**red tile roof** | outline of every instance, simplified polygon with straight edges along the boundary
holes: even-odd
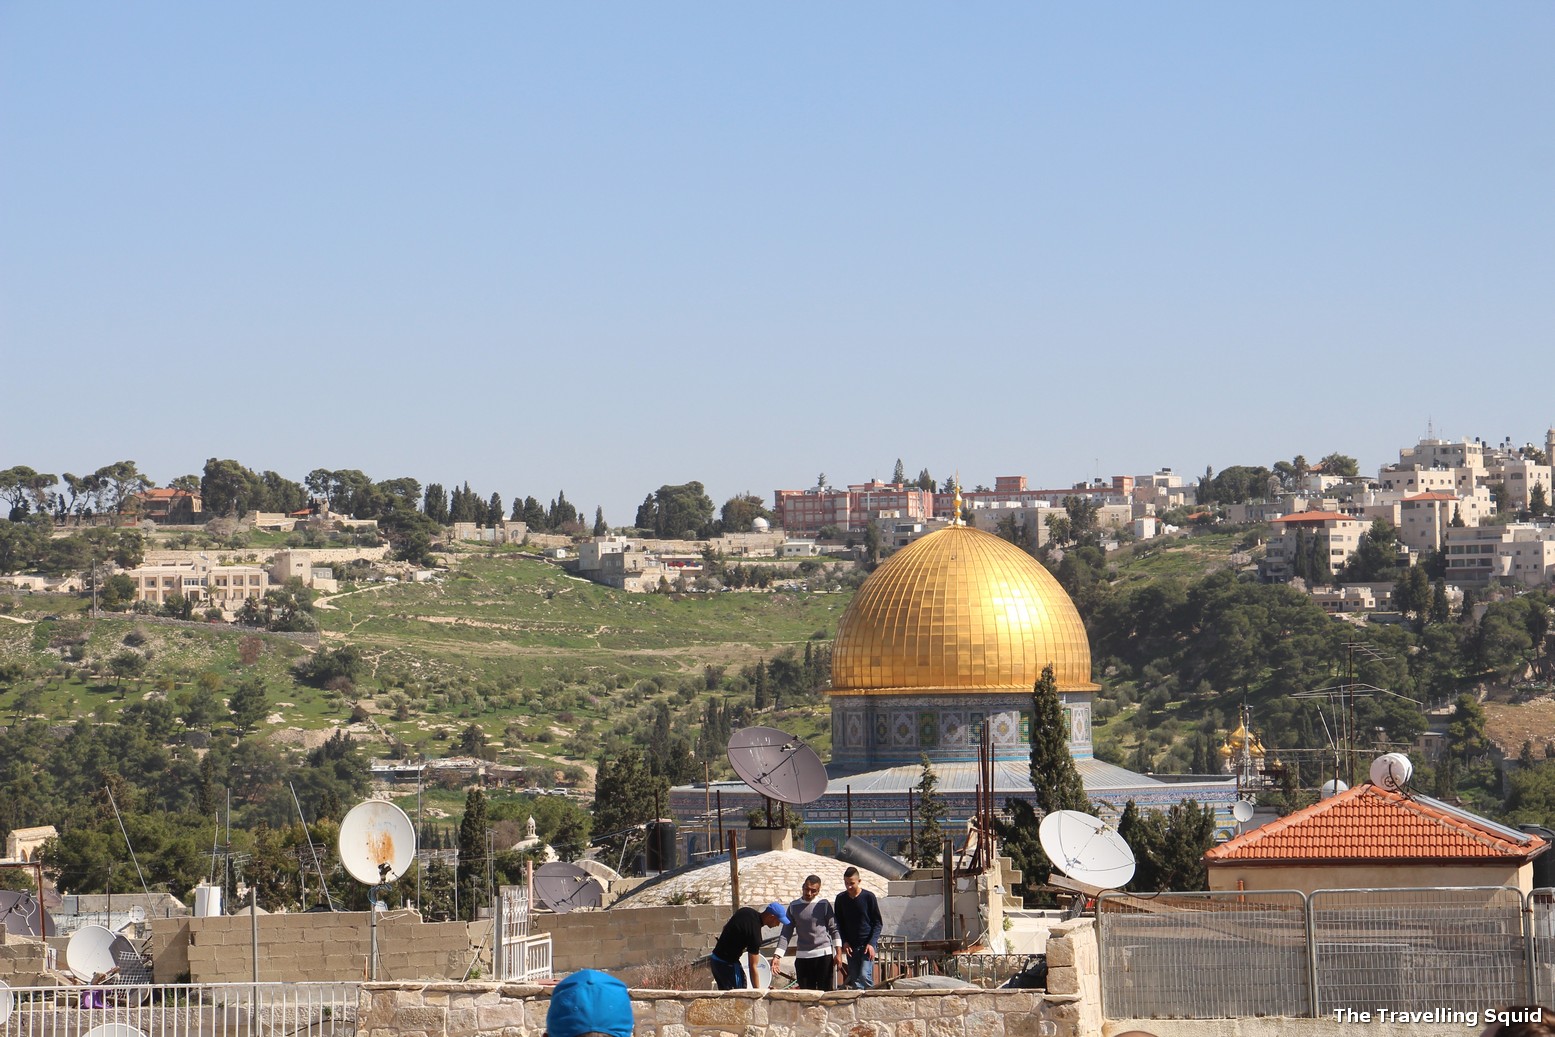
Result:
[[[1352,519],[1354,517],[1338,513],[1321,511],[1310,511],[1283,516],[1271,521],[1276,522],[1315,522]]]
[[[1531,859],[1547,845],[1540,837],[1517,833],[1465,812],[1387,790],[1368,783],[1347,790],[1208,850],[1204,855],[1207,863],[1290,863],[1511,861]]]

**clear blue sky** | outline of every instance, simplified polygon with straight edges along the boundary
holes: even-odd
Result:
[[[79,473],[125,457],[162,482],[220,456],[299,479],[318,466],[550,499],[556,492],[620,525],[658,484],[700,479],[714,496],[889,476],[895,460],[970,484],[1023,473],[1040,486],[1169,466],[1185,472],[1343,451],[1373,468],[1425,433],[1541,441],[1555,409],[1555,4],[1539,3],[1105,4],[52,4],[0,2],[0,464]]]

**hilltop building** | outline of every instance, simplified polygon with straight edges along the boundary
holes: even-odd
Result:
[[[803,809],[806,847],[819,854],[834,854],[852,832],[891,852],[900,852],[910,833],[909,791],[919,784],[923,757],[931,761],[947,813],[945,831],[960,830],[974,813],[980,742],[986,727],[993,747],[995,801],[1032,795],[1029,773],[1033,687],[1046,665],[1054,666],[1071,753],[1089,796],[1106,811],[1119,811],[1132,799],[1143,809],[1166,808],[1188,797],[1213,807],[1229,827],[1235,780],[1204,776],[1182,782],[1139,774],[1094,758],[1092,740],[1092,699],[1099,689],[1092,679],[1090,645],[1077,610],[1058,582],[1033,557],[996,536],[956,522],[917,539],[885,561],[860,588],[840,622],[832,653],[831,700],[832,757],[826,794]],[[682,786],[671,791],[671,805],[693,852],[704,849],[703,813],[714,790],[727,810],[761,805],[761,799],[741,782]]]

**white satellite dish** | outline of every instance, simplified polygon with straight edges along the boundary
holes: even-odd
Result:
[[[1252,818],[1254,812],[1253,805],[1245,800],[1238,800],[1233,804],[1232,811],[1233,818],[1239,823],[1244,823]]]
[[[766,990],[771,987],[773,976],[770,961],[766,955],[759,955],[756,968],[754,989]]]
[[[1054,866],[1071,878],[1103,888],[1121,888],[1134,876],[1135,859],[1131,848],[1117,833],[1098,818],[1078,811],[1060,810],[1046,815],[1039,825],[1039,840],[1045,853]]]
[[[393,804],[380,801],[366,801],[352,808],[341,822],[337,844],[342,864],[350,875],[358,881],[371,886],[391,882],[405,875],[415,857],[416,837],[414,826],[405,813]]]
[[[81,927],[70,938],[66,947],[66,966],[80,982],[91,983],[95,978],[111,972],[117,967],[113,952],[114,941],[122,938],[104,926],[92,924]]]
[[[101,1024],[87,1031],[84,1037],[146,1037],[142,1030],[126,1023],[119,1023],[111,1022]]]
[[[1391,752],[1380,756],[1371,763],[1368,775],[1373,785],[1395,792],[1402,791],[1412,776],[1412,763],[1404,753]]]
[[[1326,799],[1338,793],[1346,791],[1349,787],[1345,782],[1336,778],[1325,782],[1319,787],[1320,799]]]
[[[4,1026],[13,1012],[15,1000],[14,995],[5,981],[0,980],[0,1027]]]

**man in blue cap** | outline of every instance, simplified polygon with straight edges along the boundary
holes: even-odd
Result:
[[[628,990],[621,981],[601,971],[585,969],[568,975],[553,988],[547,1012],[545,1034],[549,1037],[633,1037],[634,1017]]]
[[[754,987],[763,936],[763,927],[772,928],[791,924],[785,907],[775,900],[761,910],[748,907],[737,909],[725,925],[710,955],[710,965],[718,990],[729,990],[750,986]]]

